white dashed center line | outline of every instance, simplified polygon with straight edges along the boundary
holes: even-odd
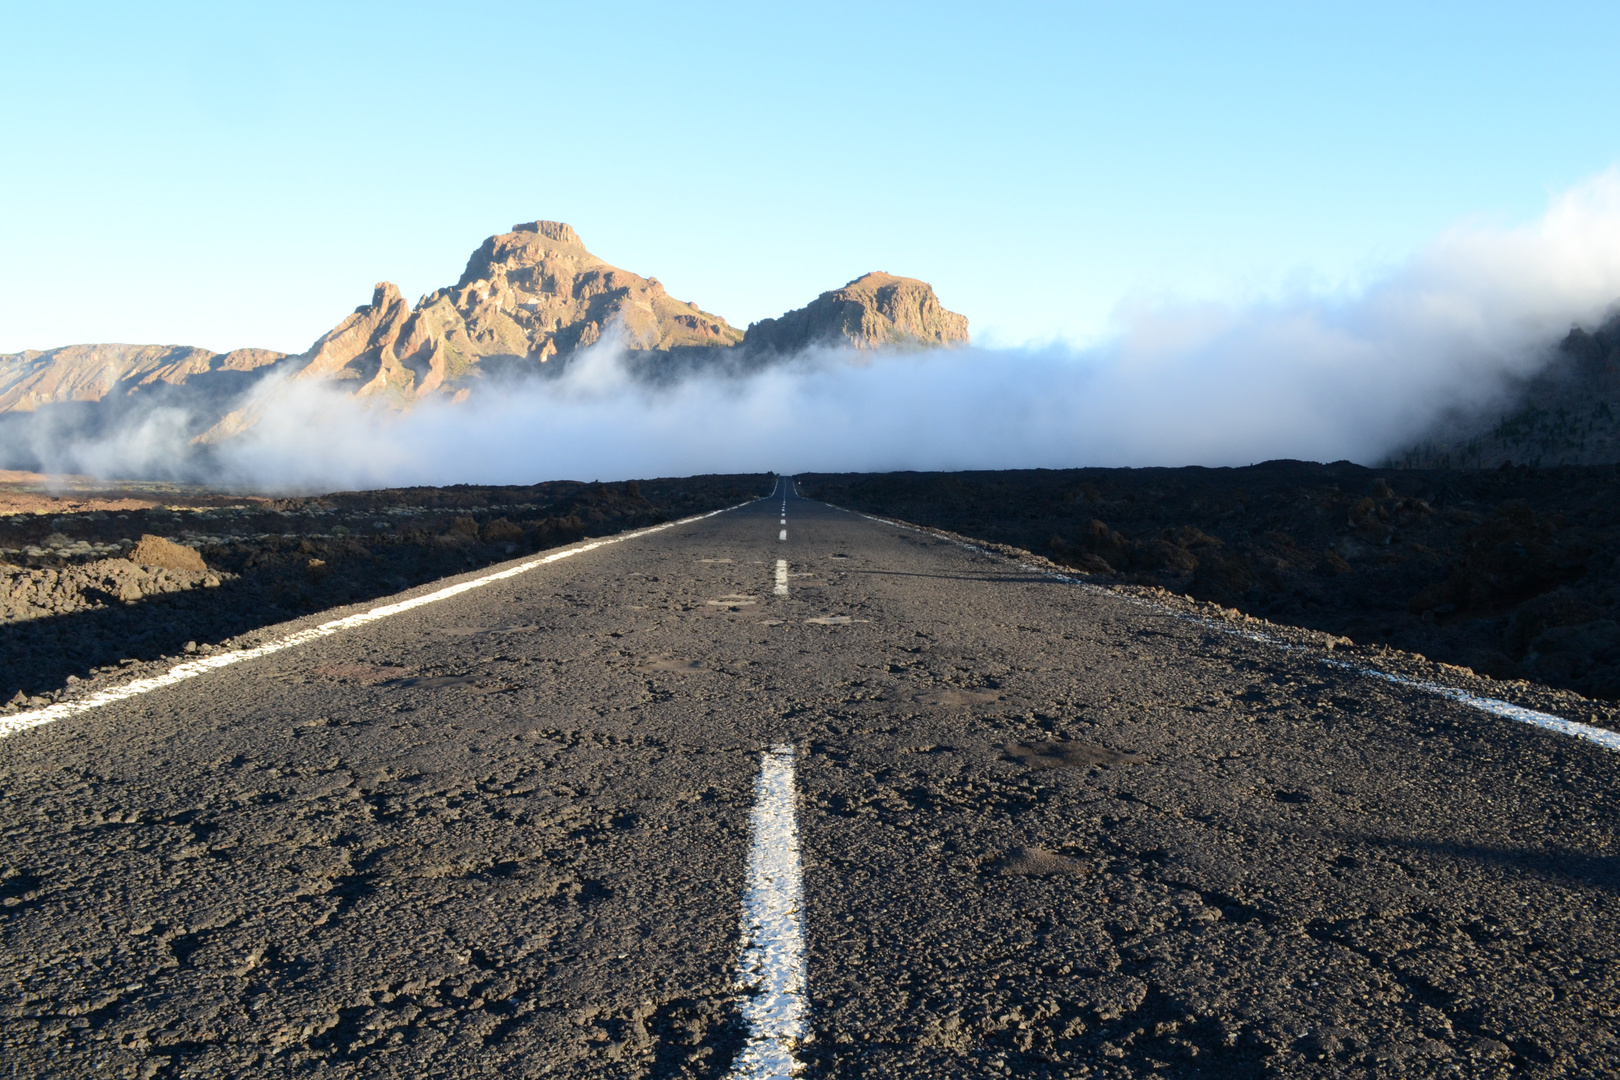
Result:
[[[787,538],[787,531],[783,528],[779,533],[779,540],[784,542]]]
[[[752,837],[741,921],[742,948],[738,970],[738,985],[742,995],[740,1011],[747,1028],[746,1042],[732,1066],[730,1077],[758,1080],[793,1076],[802,1068],[794,1050],[808,1032],[807,970],[802,923],[802,886],[794,778],[795,752],[791,745],[777,745],[763,755],[751,820]]]
[[[776,560],[774,595],[784,596],[788,595],[788,565],[786,560]]]

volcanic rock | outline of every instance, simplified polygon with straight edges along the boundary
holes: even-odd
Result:
[[[32,568],[0,563],[0,625],[130,603],[152,596],[216,586],[235,579],[234,574],[211,571],[193,549],[170,544],[192,554],[194,566],[176,567],[150,563],[139,565],[127,559],[104,559],[57,568]]]
[[[128,555],[129,561],[140,566],[203,573],[208,569],[201,555],[194,549],[151,534],[144,534]]]
[[[876,271],[859,277],[839,289],[824,293],[805,307],[749,325],[744,342],[747,349],[764,353],[792,354],[816,346],[851,347],[864,350],[886,346],[917,347],[953,346],[968,343],[968,318],[943,308],[929,283]]]

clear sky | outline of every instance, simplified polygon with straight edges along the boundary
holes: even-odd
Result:
[[[7,4],[0,212],[0,352],[100,340],[303,349],[387,278],[413,296],[452,282],[483,237],[537,216],[569,221],[594,252],[740,324],[782,312],[873,268],[927,279],[987,344],[1098,340],[1121,302],[1166,295],[1233,299],[1297,288],[1349,288],[1461,222],[1518,223],[1538,216],[1551,194],[1620,162],[1620,4],[1436,4],[838,4],[807,4]]]

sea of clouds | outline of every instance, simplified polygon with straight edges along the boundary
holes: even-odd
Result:
[[[1611,170],[1555,197],[1540,219],[1518,228],[1459,225],[1369,284],[1350,293],[1303,293],[1242,303],[1156,303],[1122,311],[1117,335],[1100,345],[952,349],[891,353],[820,350],[747,376],[701,375],[657,388],[631,377],[611,336],[573,361],[561,376],[480,385],[466,401],[431,400],[404,412],[355,399],[329,384],[279,379],[254,388],[258,424],[209,458],[207,480],[262,490],[311,490],[465,482],[528,483],[543,479],[611,479],[718,472],[936,470],[1087,466],[1238,465],[1276,458],[1375,462],[1423,436],[1445,417],[1488,410],[1549,360],[1553,346],[1573,325],[1596,326],[1620,299],[1620,171]],[[163,407],[130,417],[91,438],[60,431],[34,452],[53,469],[116,476],[185,474],[197,466],[183,445],[188,417]]]

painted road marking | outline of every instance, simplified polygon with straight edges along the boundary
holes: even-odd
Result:
[[[1620,751],[1620,733],[1431,681],[1413,678],[1346,661],[1323,658],[1320,662],[1326,665],[1436,695],[1503,719],[1528,724],[1569,736],[1586,740],[1613,751]],[[1126,594],[1076,578],[1002,556],[992,556],[1005,558],[1021,569],[1177,618],[1190,621],[1215,631],[1270,645],[1284,652],[1303,652],[1304,647],[1256,631],[1240,630],[1215,620],[1186,612],[1147,599]],[[987,555],[993,554],[983,548],[936,531],[873,516],[844,510],[871,521],[937,537],[964,549]]]
[[[177,665],[161,675],[136,680],[74,700],[0,718],[0,740],[17,733],[176,684],[208,672],[267,655],[465,593],[497,581],[514,577],[544,565],[612,544],[643,537],[673,527],[703,520],[748,504],[740,505],[603,539],[553,553],[503,570],[392,604],[385,605],[299,631],[256,647],[226,652]]]
[[[785,541],[787,538],[787,531],[783,528],[779,533],[779,541]]]
[[[784,596],[788,595],[788,565],[786,561],[780,559],[776,561],[775,578],[775,595]]]
[[[1323,660],[1326,664],[1434,694],[1504,719],[1525,723],[1570,736],[1585,739],[1611,750],[1620,751],[1620,733],[1520,706],[1498,699],[1477,695],[1468,691],[1425,680],[1415,679],[1343,661]]]
[[[737,981],[741,996],[740,1011],[747,1028],[746,1040],[729,1073],[730,1077],[758,1080],[792,1076],[801,1069],[795,1050],[808,1032],[807,968],[802,920],[803,892],[794,782],[795,751],[791,745],[777,745],[763,755],[751,820],[751,841],[741,919],[742,946]]]

